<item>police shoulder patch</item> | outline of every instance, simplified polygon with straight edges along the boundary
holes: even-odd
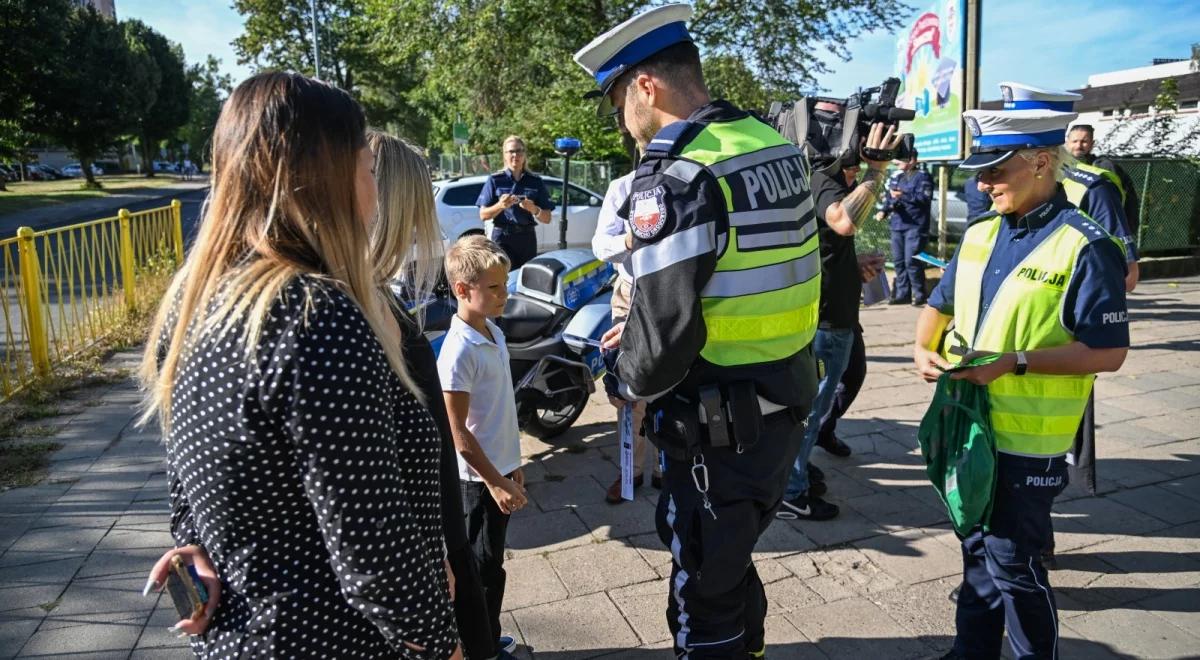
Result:
[[[651,189],[632,193],[630,200],[630,221],[631,229],[635,236],[643,240],[651,240],[658,236],[665,226],[667,217],[666,196],[666,189],[660,184]]]

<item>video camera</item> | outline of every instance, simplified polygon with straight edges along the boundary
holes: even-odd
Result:
[[[890,151],[863,148],[860,156],[860,145],[869,132],[871,124],[878,122],[893,126],[916,117],[914,111],[895,106],[901,81],[893,77],[885,80],[880,86],[861,90],[846,99],[822,97],[803,97],[786,110],[781,102],[772,103],[767,119],[784,137],[802,148],[815,169],[832,176],[846,167],[856,164],[865,156],[872,160],[909,159],[914,152],[913,135],[909,133],[904,134],[897,148]]]

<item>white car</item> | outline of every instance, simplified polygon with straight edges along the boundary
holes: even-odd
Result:
[[[462,236],[474,233],[490,235],[491,223],[479,220],[479,208],[474,204],[487,179],[486,175],[445,179],[432,182],[436,211],[445,243],[447,247]],[[603,195],[570,183],[567,240],[568,247],[584,247],[590,249],[592,239],[597,223]],[[554,250],[558,246],[562,201],[562,180],[556,177],[542,176],[555,207],[550,224],[537,224],[536,231],[539,252]]]
[[[61,168],[60,172],[64,175],[70,177],[78,177],[83,176],[83,171],[80,163],[72,163]],[[98,166],[93,163],[91,169],[94,176],[99,176],[104,174],[104,171]]]

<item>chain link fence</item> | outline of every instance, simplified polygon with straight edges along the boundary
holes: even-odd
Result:
[[[1200,247],[1200,163],[1185,159],[1113,159],[1132,179],[1140,207],[1138,237],[1139,255],[1151,256],[1193,250]]]

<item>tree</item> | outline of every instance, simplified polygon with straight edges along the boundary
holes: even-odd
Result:
[[[42,54],[53,61],[50,69],[54,73],[41,81],[41,88],[35,91],[29,115],[28,128],[52,138],[73,152],[80,160],[88,187],[100,188],[91,171],[91,164],[105,150],[136,129],[136,124],[131,120],[136,111],[135,98],[140,91],[132,87],[133,60],[119,24],[102,16],[90,7],[69,10],[66,29],[66,41],[71,48]]]
[[[550,152],[545,136],[576,134],[583,138],[587,157],[623,157],[624,149],[609,120],[595,117],[594,104],[579,97],[594,84],[569,56],[597,35],[602,26],[611,26],[655,3],[638,0],[466,0],[410,0],[401,4],[386,0],[364,0],[376,32],[372,45],[384,63],[414,62],[424,74],[423,82],[407,95],[429,119],[431,143],[449,146],[451,122],[459,115],[470,118],[474,151],[495,150],[505,133],[519,132],[528,136],[530,149]],[[847,40],[865,31],[895,26],[900,0],[766,0],[754,5],[726,0],[697,0],[690,28],[707,60],[717,63],[721,86],[739,94],[758,96],[753,84],[744,86],[734,78],[734,66],[751,75],[762,89],[789,96],[814,83],[816,75],[828,69],[822,58],[828,54],[847,59]]]
[[[322,78],[345,90],[353,90],[367,46],[365,35],[370,31],[363,19],[363,2],[358,0],[289,0],[234,0],[232,8],[245,17],[244,32],[232,42],[242,64],[251,64],[256,68],[271,68],[301,72],[313,76],[315,72],[312,36],[312,4],[316,5],[316,18]]]
[[[52,65],[55,61],[47,55],[60,53],[67,48],[67,20],[73,9],[71,0],[47,0],[36,2],[25,0],[0,0],[0,44],[4,45],[0,60],[0,120],[20,121],[28,111],[32,94],[42,89],[46,80],[54,75]]]
[[[756,77],[743,61],[733,55],[715,55],[704,59],[703,66],[705,78],[711,95],[715,98],[722,98],[740,107],[765,112],[772,101],[783,99],[786,95],[769,91]]]
[[[180,139],[189,146],[189,152],[193,160],[201,166],[211,162],[211,143],[212,135],[224,101],[232,90],[230,75],[220,73],[221,61],[210,54],[205,63],[192,65],[188,70],[187,77],[189,84],[189,119],[179,132]]]
[[[154,177],[154,169],[151,165],[160,142],[172,136],[188,121],[190,88],[181,47],[169,41],[161,34],[138,20],[126,20],[122,25],[131,56],[131,84],[136,93],[133,102],[142,160],[146,165],[146,176]]]

